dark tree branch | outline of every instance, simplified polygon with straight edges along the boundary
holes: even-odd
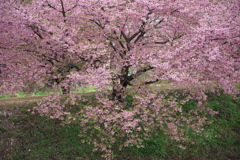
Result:
[[[167,41],[159,42],[155,42],[155,44],[165,44],[169,42],[169,40],[165,40]]]
[[[62,10],[61,13],[62,13],[64,18],[66,17],[66,14],[63,1],[61,0],[60,1]]]
[[[78,5],[79,0],[76,0],[76,4],[71,8],[66,11],[69,11],[77,7]]]
[[[169,40],[164,40],[166,41],[159,42],[155,42],[155,44],[165,44],[171,41]],[[173,41],[180,38],[186,34],[181,34],[173,38]]]
[[[160,24],[164,21],[164,17],[163,19],[161,19],[158,23],[153,26],[156,28],[157,28],[159,24]]]
[[[123,35],[123,37],[127,43],[129,43],[129,39],[123,31],[121,31],[121,35],[119,36]]]
[[[179,34],[179,35],[173,38],[173,40],[179,39],[180,38],[184,36],[186,34],[182,33],[184,34]]]
[[[129,44],[132,40],[133,39],[142,31],[140,30],[135,33],[129,38],[128,39],[129,43],[128,41]]]
[[[118,41],[121,46],[121,47],[125,49],[124,45],[123,45],[122,41],[118,40]]]
[[[150,81],[143,83],[145,84],[148,85],[146,84],[151,84],[155,83],[159,81],[159,79],[155,79],[157,80]]]
[[[144,31],[142,31],[140,35],[139,33],[139,35],[135,41],[134,42],[134,43],[138,43],[137,42],[141,37],[143,37],[146,32]]]
[[[127,37],[126,35],[122,30],[121,32],[121,36],[122,34],[124,38],[128,45],[135,37],[137,37],[138,36],[137,40],[144,35],[146,33],[140,29],[140,30],[135,33],[130,37]],[[139,32],[140,33],[141,33],[139,38],[138,34],[139,36]]]
[[[30,27],[35,34],[41,39],[43,39],[43,37],[39,32],[39,31],[38,27],[34,26],[30,26]]]
[[[114,51],[118,51],[117,50],[113,43],[111,42],[109,43],[110,45],[114,50]]]
[[[128,80],[131,81],[135,79],[135,78],[148,71],[153,69],[155,68],[151,66],[147,66],[147,67],[141,69],[136,72],[135,74],[128,76]]]
[[[47,1],[49,7],[55,10],[58,10],[54,7]]]
[[[104,26],[101,25],[100,22],[95,21],[97,20],[90,20],[93,22],[98,25],[101,29],[104,29]]]

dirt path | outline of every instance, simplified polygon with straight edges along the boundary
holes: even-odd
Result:
[[[26,104],[37,102],[41,101],[45,96],[31,96],[27,97],[20,97],[8,98],[0,99],[0,108],[11,107],[18,105],[19,106]]]
[[[6,98],[0,99],[0,109],[2,109],[6,107],[8,108],[10,107],[19,106],[26,105],[30,103],[36,103],[42,100],[43,100],[44,97],[47,97],[45,96],[29,96],[25,97],[20,97]],[[90,92],[88,93],[79,93],[79,95],[86,95],[86,96],[94,94],[96,92]]]
[[[20,97],[6,98],[0,99],[0,105],[3,104],[10,104],[17,103],[32,102],[36,102],[43,99],[43,97],[46,97],[44,96],[30,96],[26,97]]]

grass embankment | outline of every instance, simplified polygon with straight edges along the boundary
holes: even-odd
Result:
[[[62,126],[60,121],[34,115],[28,112],[28,108],[37,105],[34,103],[30,103],[26,105],[17,106],[5,111],[1,110],[0,138],[0,159],[18,160],[22,159],[29,160],[51,160],[55,159],[62,160],[80,159],[84,160],[91,159],[101,159],[100,153],[91,151],[92,147],[91,145],[81,144],[78,134],[81,129],[77,124],[73,124]],[[185,150],[179,148],[177,143],[169,139],[169,137],[161,133],[161,131],[156,131],[158,136],[152,136],[152,139],[145,142],[145,147],[141,149],[133,147],[129,147],[117,152],[118,156],[114,159],[134,159],[138,160],[157,159],[171,160],[176,159],[197,159],[201,160],[216,159],[240,159],[240,118],[240,102],[234,100],[228,96],[224,95],[211,95],[208,99],[207,106],[220,113],[211,119],[212,124],[208,126],[208,131],[205,131],[210,135],[208,139],[203,136],[193,136],[190,131],[188,136],[192,139],[195,139],[195,144],[189,144]],[[182,107],[186,110],[195,106],[197,104],[193,101],[187,103]],[[90,99],[94,97],[87,97]]]

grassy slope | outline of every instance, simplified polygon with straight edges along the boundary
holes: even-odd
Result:
[[[76,159],[101,159],[100,154],[91,152],[91,146],[79,143],[80,139],[77,134],[81,128],[76,124],[61,126],[59,121],[33,115],[28,112],[26,109],[36,104],[30,103],[26,105],[22,104],[19,106],[17,105],[6,110],[0,110],[0,159],[10,159],[17,160],[22,159],[30,160],[34,159],[39,160],[48,160],[57,159],[61,160]],[[224,95],[218,96],[212,94],[208,100],[208,106],[219,112],[219,114],[212,118],[213,123],[209,126],[211,138],[207,139],[202,136],[190,137],[195,139],[195,144],[189,145],[186,150],[179,149],[176,143],[168,139],[168,137],[159,132],[157,137],[152,137],[152,139],[146,142],[145,148],[141,149],[130,147],[118,152],[116,159],[137,159],[141,160],[148,159],[172,159],[197,159],[201,160],[208,159],[240,159],[240,118],[240,102],[235,101],[229,97]],[[193,102],[185,104],[185,108],[191,107],[196,104]],[[188,136],[192,136],[190,132]]]

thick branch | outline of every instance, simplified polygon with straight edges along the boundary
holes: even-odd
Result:
[[[151,84],[155,83],[159,81],[159,79],[155,79],[157,80],[150,81],[143,83],[145,84],[148,85],[146,84]]]
[[[122,34],[124,38],[127,43],[130,43],[133,39],[139,35],[139,32],[140,34],[141,32],[140,37],[136,38],[139,39],[142,35],[143,33],[144,35],[144,32],[140,30],[138,31],[131,36],[132,37],[127,37],[126,35],[122,30],[121,32],[121,36]],[[135,39],[135,41],[136,41],[136,40]]]
[[[150,66],[148,66],[139,70],[134,74],[128,77],[128,80],[131,81],[135,79],[135,78],[148,71],[154,69],[154,67]]]
[[[121,31],[121,36],[122,34],[124,38],[127,43],[129,43],[129,39],[123,31]]]
[[[123,45],[122,41],[118,40],[118,41],[121,46],[121,47],[125,49],[124,45]]]
[[[137,42],[141,37],[143,37],[146,32],[145,31],[141,31],[141,33],[134,42],[134,43],[138,43]]]
[[[139,30],[139,31],[135,33],[129,38],[129,42],[131,42],[131,40],[135,38],[140,32],[141,34],[141,30]]]

